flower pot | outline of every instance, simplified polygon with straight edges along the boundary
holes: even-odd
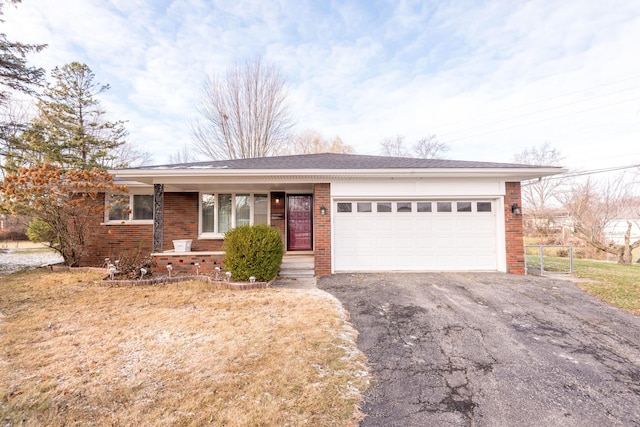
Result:
[[[190,252],[191,250],[192,239],[183,239],[181,240],[173,240],[174,250],[176,252]]]

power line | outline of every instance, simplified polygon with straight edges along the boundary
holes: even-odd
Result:
[[[550,107],[545,109],[533,111],[493,121],[494,122],[488,122],[450,132],[445,132],[444,135],[448,135],[462,133],[475,129],[509,121],[525,117],[532,116],[549,111],[590,101],[594,99],[606,97],[615,94],[628,91],[634,89],[640,88],[640,85],[627,88],[584,99],[571,102]],[[575,113],[578,113],[589,110],[582,110]],[[599,108],[598,106],[593,108]],[[573,114],[572,112],[567,114]],[[607,106],[612,104],[608,104]]]
[[[568,172],[564,174],[549,177],[548,180],[571,178],[590,175],[617,171],[631,169],[640,167],[640,164],[630,165],[613,167],[598,169],[589,170],[583,171],[578,171]],[[535,179],[533,180],[526,181],[522,184],[523,188],[525,186],[534,185],[539,179]]]
[[[589,108],[564,114],[525,123],[522,123],[514,125],[488,131],[467,136],[460,137],[452,139],[446,140],[446,142],[453,142],[471,138],[503,131],[523,126],[540,123],[560,118],[582,113],[596,110],[635,101],[640,100],[640,97],[636,97],[634,98],[628,99],[621,101],[607,104],[591,108]],[[446,139],[442,138],[444,140]]]
[[[481,114],[476,117],[484,117],[496,115],[505,111],[512,111],[515,109],[520,109],[529,106],[538,104],[556,99],[589,91],[603,87],[611,86],[623,82],[640,78],[640,74],[638,74],[619,80],[594,86],[546,98],[538,99],[538,100],[515,106],[506,108],[485,114]],[[446,122],[439,126],[445,127],[454,126],[460,123],[466,123],[466,121],[458,120]],[[635,86],[627,89],[632,89],[639,86]],[[600,95],[596,97],[602,97]],[[617,93],[617,91],[612,93]]]

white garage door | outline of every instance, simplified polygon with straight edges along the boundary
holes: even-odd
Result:
[[[497,270],[496,251],[496,202],[491,200],[473,201],[336,201],[333,206],[334,222],[334,271],[412,271]]]

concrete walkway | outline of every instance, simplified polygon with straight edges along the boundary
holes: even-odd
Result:
[[[284,277],[278,277],[271,287],[275,288],[298,289],[312,289],[316,288],[317,282],[315,277],[294,278]]]

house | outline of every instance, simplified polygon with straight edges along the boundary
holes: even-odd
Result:
[[[280,230],[287,252],[314,254],[316,276],[339,272],[402,271],[454,271],[475,270],[524,274],[520,181],[564,172],[561,168],[497,163],[324,153],[316,154],[229,160],[135,168],[111,171],[120,184],[128,184],[129,194],[107,196],[105,201],[109,207],[104,217],[95,223],[94,233],[88,237],[90,257],[82,261],[87,264],[101,264],[107,256],[112,259],[125,250],[152,253],[161,266],[171,262],[175,268],[189,269],[197,262],[202,271],[210,271],[223,261],[222,245],[224,233],[233,227],[246,224],[268,224]],[[192,240],[190,252],[174,252],[172,240]]]

